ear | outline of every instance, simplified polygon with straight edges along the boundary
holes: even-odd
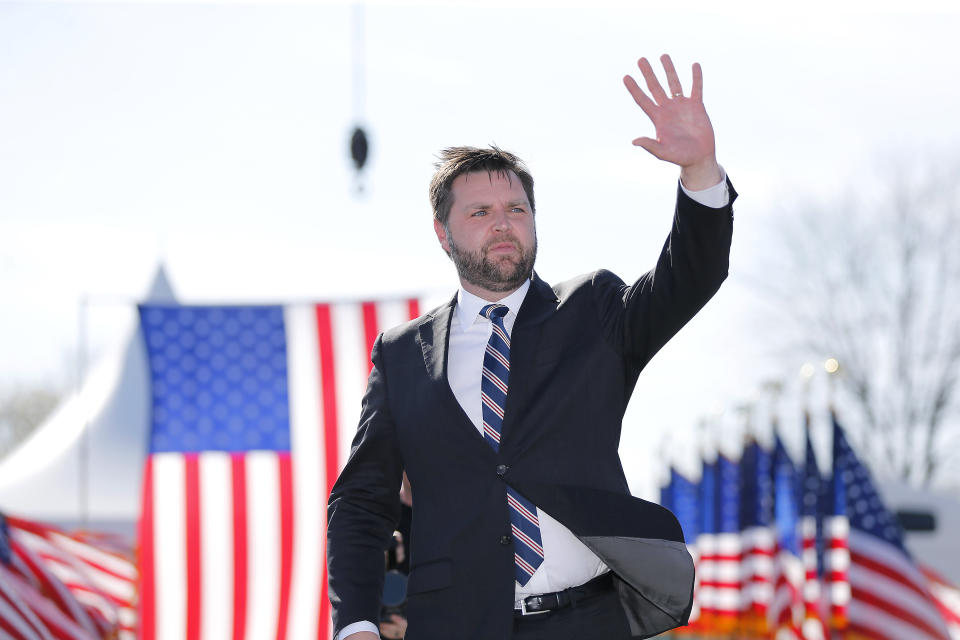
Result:
[[[445,227],[438,221],[434,218],[434,229],[439,242],[445,253],[450,254],[450,250]]]

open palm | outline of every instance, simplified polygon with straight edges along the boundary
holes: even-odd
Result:
[[[683,168],[706,167],[716,166],[714,132],[702,100],[702,72],[699,64],[693,63],[693,85],[689,97],[685,97],[677,73],[669,56],[664,54],[661,58],[671,95],[666,93],[654,73],[649,61],[642,57],[637,63],[651,96],[645,93],[631,76],[624,76],[624,84],[634,99],[655,126],[656,138],[640,137],[634,140],[633,144],[642,147],[659,159],[676,164]]]

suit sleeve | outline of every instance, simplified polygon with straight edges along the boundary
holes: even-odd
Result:
[[[382,355],[382,335],[377,340],[372,351],[373,366],[363,401],[359,427],[353,442],[350,456],[331,493],[328,505],[327,554],[329,581],[329,595],[333,610],[334,634],[355,621],[379,621],[385,564],[385,551],[399,518],[400,511],[399,494],[403,465],[397,444],[395,427],[388,405],[388,393]]]
[[[672,227],[655,267],[629,286],[610,272],[602,271],[595,275],[593,285],[596,306],[605,333],[611,345],[625,356],[637,370],[641,369],[704,305],[716,292],[728,274],[733,215],[732,206],[737,195],[728,179],[730,198],[727,206],[717,209],[705,206],[694,201],[678,186]]]

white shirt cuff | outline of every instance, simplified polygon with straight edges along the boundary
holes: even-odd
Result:
[[[722,177],[719,183],[706,189],[697,191],[692,191],[686,188],[680,180],[681,188],[685,194],[696,202],[704,206],[712,208],[721,208],[726,206],[729,202],[729,193],[727,185],[725,169],[721,166]]]
[[[352,634],[364,631],[368,631],[374,633],[379,637],[379,630],[377,626],[371,622],[367,621],[361,621],[352,623],[343,628],[334,640],[343,640]]]

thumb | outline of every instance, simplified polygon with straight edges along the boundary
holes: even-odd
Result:
[[[632,141],[632,145],[641,147],[656,157],[662,160],[662,144],[653,138],[645,137],[640,137]]]

